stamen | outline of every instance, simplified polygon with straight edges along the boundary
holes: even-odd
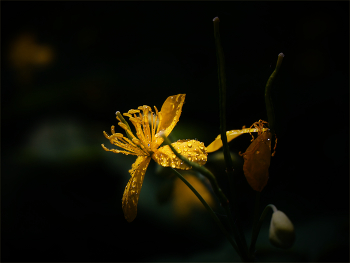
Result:
[[[128,128],[124,123],[120,122],[119,121],[118,125],[125,130],[128,130]]]
[[[149,108],[148,106],[146,107],[145,108],[143,114],[143,127],[144,133],[145,135],[147,140],[146,143],[148,146],[149,147],[151,140],[151,136],[149,122],[148,116]]]
[[[134,114],[134,117],[129,119],[132,123],[134,126],[136,130],[136,134],[138,138],[141,143],[141,145],[140,145],[142,149],[143,150],[148,152],[149,151],[145,137],[141,126],[143,121],[142,122],[142,117],[141,113],[139,113],[139,117],[136,116],[136,114]]]
[[[122,153],[126,155],[132,154],[130,155],[137,155],[135,156],[139,155],[135,153],[122,150],[113,149],[109,149],[104,146],[104,144],[101,144],[102,148],[106,151],[110,151],[116,153]]]
[[[121,122],[122,121],[119,117],[118,115],[120,115],[120,112],[118,111],[117,110],[115,114],[117,115],[116,118],[117,120]]]
[[[162,117],[160,111],[159,113],[156,107],[157,106],[154,106],[156,111],[157,116],[159,116],[159,122],[157,128],[156,135],[159,131],[159,127],[161,126]]]
[[[121,141],[115,141],[114,144],[115,145],[126,150],[130,151],[132,153],[136,153],[138,155],[146,155],[148,154],[144,152],[135,145],[128,139],[125,137],[124,137],[119,140]]]
[[[139,111],[141,110],[136,110],[132,109],[128,111],[129,114],[133,114],[141,112]]]
[[[154,123],[154,127],[152,129],[152,139],[153,137],[152,142],[154,139],[155,133],[157,126],[158,112],[157,108],[155,107],[157,106],[154,106],[156,113]]]
[[[104,135],[108,140],[110,136],[104,131],[103,132]]]
[[[153,134],[154,136],[153,131],[153,125],[154,127],[153,123],[154,125],[153,120],[153,115],[154,115],[152,111],[150,111],[151,117],[151,140],[153,143]]]

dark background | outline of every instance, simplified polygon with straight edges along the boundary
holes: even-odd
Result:
[[[268,243],[268,217],[264,224],[257,243],[257,258],[263,261],[349,261],[349,2],[5,2],[1,1],[1,165],[1,261],[234,261],[239,259],[206,211],[196,208],[186,220],[178,220],[173,210],[168,178],[169,170],[160,171],[152,160],[147,171],[135,221],[128,224],[123,215],[120,200],[129,177],[128,171],[136,157],[102,151],[101,143],[112,148],[101,132],[116,124],[115,111],[125,112],[144,104],[159,108],[168,96],[183,93],[187,94],[181,117],[171,136],[172,140],[196,138],[208,145],[219,133],[218,82],[212,18],[219,16],[222,41],[226,63],[227,87],[227,130],[239,129],[261,119],[267,120],[264,102],[264,87],[275,66],[278,53],[283,52],[285,57],[272,94],[276,115],[278,143],[276,156],[272,158],[269,181],[261,196],[261,211],[266,204],[273,203],[293,221],[296,231],[296,243],[290,250],[279,250]],[[249,240],[251,228],[254,194],[240,171],[242,160],[239,156],[236,160],[236,170],[240,180],[239,204],[242,211],[242,226]],[[232,152],[245,151],[251,137],[244,135],[230,143]],[[215,172],[219,176],[226,168],[220,167]]]

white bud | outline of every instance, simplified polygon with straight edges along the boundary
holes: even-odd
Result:
[[[277,211],[273,213],[271,220],[269,234],[269,239],[272,245],[273,245],[279,248],[283,248],[285,249],[290,248],[293,244],[295,240],[295,234],[294,227],[292,223],[286,215],[281,211]]]

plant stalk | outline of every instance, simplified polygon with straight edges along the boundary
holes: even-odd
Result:
[[[277,208],[272,204],[268,204],[270,205],[267,205],[263,211],[263,212],[257,224],[255,224],[253,229],[252,236],[251,244],[249,250],[250,254],[252,255],[254,254],[255,246],[259,233],[261,226],[265,217],[266,217],[267,213],[269,210],[270,209],[274,212],[278,211],[277,210]]]
[[[228,178],[229,184],[229,198],[232,203],[235,219],[236,220],[232,221],[234,232],[237,232],[236,239],[237,245],[239,246],[240,250],[247,262],[249,257],[247,244],[242,229],[238,226],[239,218],[239,210],[237,202],[238,198],[237,194],[236,179],[233,172],[233,164],[228,145],[227,141],[226,130],[226,84],[225,65],[223,49],[222,50],[219,28],[219,23],[220,21],[218,17],[213,18],[214,26],[214,32],[216,51],[217,60],[218,68],[219,100],[220,118],[220,130],[221,138],[223,145],[223,149],[226,166],[226,170]]]
[[[220,229],[226,237],[238,254],[240,255],[240,253],[236,244],[231,237],[229,233],[228,233],[223,225],[217,216],[212,209],[203,198],[191,184],[175,169],[173,168],[171,168],[176,174],[191,190],[197,197],[208,211],[209,212],[211,216],[219,227]]]
[[[271,97],[271,93],[272,85],[277,74],[281,66],[284,55],[283,53],[278,54],[278,58],[275,69],[268,79],[265,89],[265,101],[268,119],[269,126],[272,137],[274,136],[275,132],[275,118],[272,101]]]

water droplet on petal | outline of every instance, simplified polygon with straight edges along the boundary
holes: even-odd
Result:
[[[193,145],[189,142],[188,141],[187,145],[190,149],[192,146]]]

